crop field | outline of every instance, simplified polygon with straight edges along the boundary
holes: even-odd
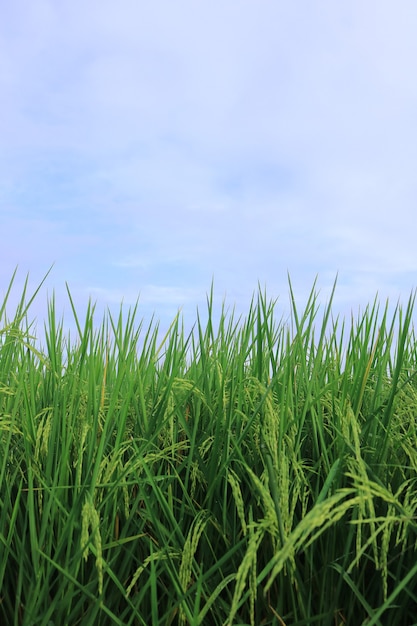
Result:
[[[287,321],[276,318],[276,305],[259,289],[245,317],[237,318],[225,308],[215,316],[212,290],[208,295],[204,318],[197,313],[193,331],[187,334],[179,314],[163,338],[156,323],[145,324],[138,316],[139,307],[97,320],[92,303],[81,320],[67,291],[77,333],[67,334],[51,297],[43,342],[34,338],[31,317],[32,298],[26,287],[11,316],[7,313],[13,279],[0,306],[0,624],[6,626],[147,626],[151,625],[256,626],[410,626],[417,623],[417,343],[412,323],[414,297],[392,312],[376,300],[349,321],[332,317],[332,301],[319,307],[315,286],[303,311],[297,310],[290,282],[291,314]]]

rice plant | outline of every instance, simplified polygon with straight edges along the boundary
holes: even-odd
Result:
[[[139,305],[114,317],[109,312],[99,321],[92,302],[81,320],[67,289],[77,336],[66,334],[53,298],[49,302],[43,344],[36,338],[29,311],[37,291],[29,298],[27,284],[11,318],[7,311],[14,275],[0,307],[0,623],[12,626],[141,625],[326,625],[408,626],[417,623],[417,344],[412,323],[414,296],[391,315],[376,300],[349,322],[332,317],[332,298],[321,310],[314,285],[304,311],[298,311],[290,282],[291,320],[276,319],[276,304],[258,289],[244,319],[223,308],[217,316],[210,290],[204,324],[199,312],[192,332],[186,333],[179,314],[163,338],[157,322],[138,320]]]

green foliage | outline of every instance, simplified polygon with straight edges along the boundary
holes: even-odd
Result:
[[[331,301],[320,315],[314,286],[303,314],[298,313],[291,285],[292,311],[290,323],[276,322],[273,303],[260,291],[253,300],[246,318],[237,320],[223,309],[216,325],[212,290],[205,324],[198,315],[194,331],[187,337],[178,316],[162,341],[156,324],[136,323],[137,308],[114,319],[109,313],[97,327],[93,304],[81,321],[68,292],[77,331],[75,341],[65,335],[52,298],[45,328],[45,346],[39,349],[27,316],[34,296],[27,300],[26,287],[11,322],[6,313],[11,283],[0,309],[0,623],[12,626],[103,625],[333,625],[414,625],[417,613],[417,346],[412,325],[413,297],[389,319],[388,305],[381,313],[377,301],[349,325],[332,318]]]

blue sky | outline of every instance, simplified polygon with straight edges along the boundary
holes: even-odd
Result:
[[[203,306],[213,278],[216,296],[244,312],[259,282],[284,307],[288,301],[288,271],[301,308],[316,276],[321,299],[325,301],[338,274],[335,307],[346,315],[378,297],[405,301],[416,286],[417,258],[415,239],[417,192],[417,81],[415,77],[417,10],[415,1],[286,2],[279,0],[141,1],[18,0],[0,3],[0,218],[1,222],[0,295],[4,292],[17,265],[16,297],[28,271],[33,288],[53,263],[54,267],[33,310],[41,320],[45,298],[55,290],[59,311],[68,312],[65,281],[82,310],[90,296],[100,309],[139,302],[139,314],[170,321],[180,307],[193,320],[197,306]]]

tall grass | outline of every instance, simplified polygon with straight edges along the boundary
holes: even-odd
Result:
[[[207,323],[198,316],[192,334],[186,335],[180,317],[175,318],[165,338],[161,339],[157,323],[137,321],[137,308],[116,317],[109,314],[97,324],[93,304],[80,320],[68,291],[77,332],[74,338],[65,334],[52,298],[45,327],[45,345],[40,347],[33,336],[26,288],[11,320],[7,316],[8,288],[0,313],[0,623],[11,626],[104,625],[361,625],[395,626],[417,624],[417,379],[417,344],[412,325],[413,298],[391,316],[376,301],[351,323],[333,318],[331,300],[320,314],[314,286],[304,312],[298,312],[290,284],[292,311],[290,323],[275,320],[275,306],[261,290],[254,297],[245,320],[223,310],[216,324],[212,291],[207,298]]]

